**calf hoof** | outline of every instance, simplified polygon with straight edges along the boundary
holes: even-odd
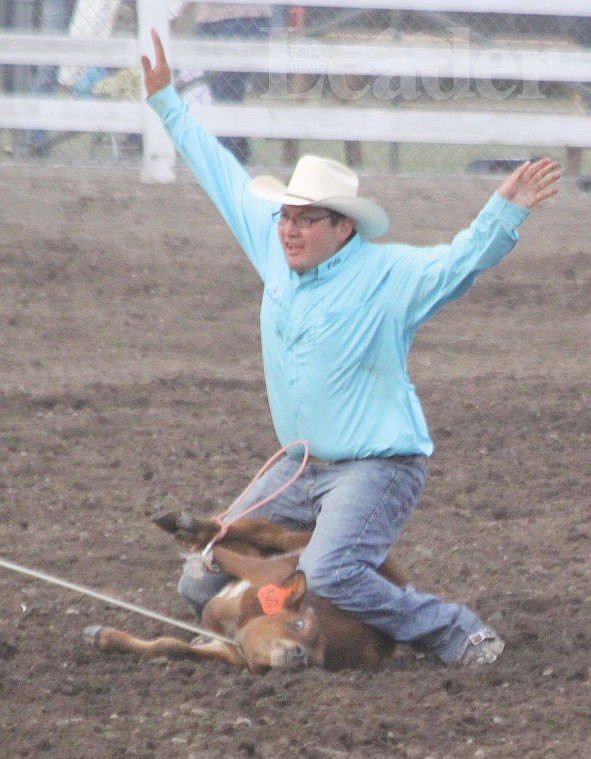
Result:
[[[153,519],[152,522],[162,529],[171,534],[176,535],[183,533],[197,535],[205,529],[209,529],[210,523],[204,520],[199,520],[194,518],[188,514],[183,512],[171,511]],[[211,525],[211,530],[216,531],[215,526]]]
[[[175,536],[178,540],[192,545],[201,546],[205,545],[218,533],[219,527],[209,520],[202,520],[194,518],[183,512],[171,511],[153,519],[152,522],[165,531]]]
[[[101,625],[91,625],[84,628],[83,633],[83,638],[86,643],[94,647],[99,648],[100,646],[100,640],[101,632],[103,628]]]
[[[179,522],[182,518],[182,514],[175,511],[171,511],[153,519],[152,522],[165,531],[173,535],[177,533],[179,529]]]
[[[179,527],[178,521],[179,521],[179,511],[168,511],[167,513],[153,519],[152,522],[158,527],[166,532],[170,532],[173,536],[177,531]]]

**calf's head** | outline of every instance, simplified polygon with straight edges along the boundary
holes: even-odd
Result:
[[[278,586],[271,586],[273,590],[269,594],[269,588],[260,588],[259,598],[263,598],[260,606],[268,612],[253,618],[241,627],[236,637],[249,669],[253,673],[263,672],[270,668],[290,668],[315,665],[322,666],[324,662],[325,639],[320,629],[317,617],[313,609],[307,604],[305,599],[306,585],[304,573],[297,571]],[[280,602],[276,604],[270,596],[281,598]]]

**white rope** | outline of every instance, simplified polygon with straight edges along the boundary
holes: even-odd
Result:
[[[235,641],[213,632],[204,628],[197,627],[139,606],[93,590],[87,587],[67,581],[38,570],[31,569],[19,564],[0,558],[0,566],[15,572],[29,576],[67,589],[125,609],[176,627],[181,628],[200,635],[208,636],[229,644],[236,645]]]

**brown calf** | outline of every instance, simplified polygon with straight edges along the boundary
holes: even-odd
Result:
[[[301,550],[309,540],[310,533],[289,531],[264,519],[245,519],[231,525],[227,533],[212,549],[213,559],[220,569],[237,577],[210,600],[203,611],[203,625],[221,638],[200,637],[190,643],[171,637],[143,640],[123,631],[107,627],[93,626],[85,630],[85,637],[103,651],[125,651],[149,656],[188,657],[194,659],[214,659],[258,673],[270,668],[314,665],[331,669],[373,667],[392,650],[393,643],[391,639],[337,608],[329,601],[307,590],[304,574],[295,570]],[[203,547],[216,535],[217,527],[210,522],[198,521],[173,513],[154,521],[194,551]],[[379,572],[398,585],[405,585],[408,578],[389,555]]]

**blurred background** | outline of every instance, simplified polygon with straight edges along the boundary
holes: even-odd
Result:
[[[559,160],[566,174],[579,175],[591,172],[591,10],[589,2],[533,2],[408,1],[395,10],[376,2],[332,6],[172,2],[166,7],[166,43],[176,86],[196,114],[246,166],[288,167],[304,152],[322,152],[367,173],[501,173],[524,158],[547,154]],[[42,163],[56,165],[140,166],[145,163],[147,131],[139,64],[140,41],[156,3],[139,0],[0,0],[0,163]]]

